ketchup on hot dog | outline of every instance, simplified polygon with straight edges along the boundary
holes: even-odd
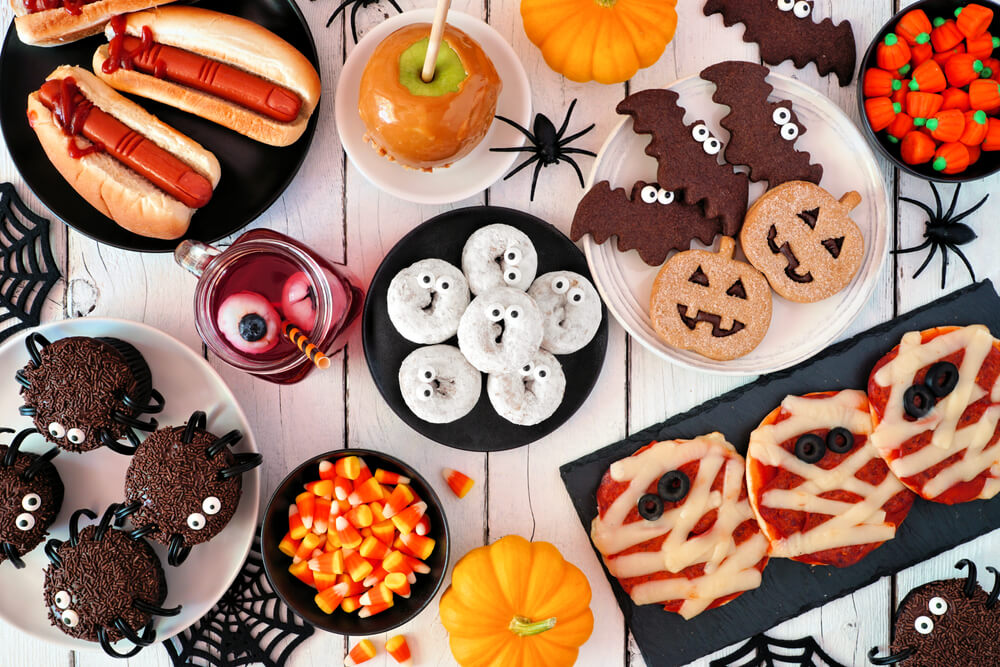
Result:
[[[186,164],[145,137],[94,105],[80,91],[72,77],[46,81],[39,90],[39,99],[54,115],[64,134],[71,136],[82,135],[98,147],[83,153],[103,150],[150,181],[155,185],[190,208],[199,208],[207,204],[213,193],[210,181]],[[75,140],[70,145],[71,157],[81,157],[74,154]]]
[[[114,34],[109,45],[109,56],[102,65],[103,72],[110,75],[120,68],[133,69],[219,97],[282,122],[292,122],[298,117],[303,101],[292,91],[244,71],[186,50],[154,42],[150,28],[144,25],[141,38],[125,35],[125,17],[121,15],[113,18],[111,24]]]
[[[98,0],[24,0],[25,7],[29,13],[33,13],[63,7],[69,14],[78,15],[82,12],[82,6]]]

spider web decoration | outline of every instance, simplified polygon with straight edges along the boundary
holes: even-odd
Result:
[[[1,183],[0,188],[0,307],[0,342],[19,331],[39,325],[42,307],[49,292],[62,276],[51,254],[49,239],[49,221],[30,210],[19,197],[11,183]]]
[[[265,576],[260,547],[260,531],[258,527],[246,562],[234,582],[221,599],[206,615],[186,630],[163,643],[174,666],[199,665],[209,667],[232,667],[240,665],[260,664],[266,667],[280,667],[285,665],[292,652],[304,641],[314,633],[314,628],[292,612],[274,592]]]
[[[793,665],[799,667],[847,667],[833,659],[823,651],[814,638],[810,636],[795,640],[785,640],[773,638],[763,634],[757,634],[745,644],[730,655],[712,661],[709,667],[777,667],[781,665]]]

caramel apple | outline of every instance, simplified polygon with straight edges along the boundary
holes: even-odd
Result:
[[[436,167],[447,167],[473,150],[485,136],[493,120],[502,83],[492,63],[479,44],[457,28],[446,25],[432,80],[426,83],[420,78],[431,30],[430,23],[417,23],[393,32],[376,48],[363,73],[360,85],[359,112],[367,130],[365,138],[379,153],[408,167],[428,171]]]

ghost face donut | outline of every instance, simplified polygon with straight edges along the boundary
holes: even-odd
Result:
[[[417,349],[405,358],[400,367],[399,382],[401,393],[406,404],[417,417],[430,423],[449,423],[461,418],[470,412],[479,401],[482,387],[482,375],[472,367],[458,349],[449,345],[435,345]]]
[[[499,287],[484,293],[474,299],[462,317],[458,331],[458,340],[461,351],[474,367],[485,373],[506,373],[515,371],[530,361],[539,348],[543,337],[542,315],[533,299],[524,292],[510,287]]]
[[[601,301],[594,287],[585,277],[570,271],[558,271],[539,275],[527,292],[535,301],[544,318],[542,348],[554,354],[570,354],[579,350],[589,343],[598,329],[602,319]]]
[[[528,426],[537,424],[547,419],[557,410],[563,399],[566,382],[561,366],[555,357],[543,350],[539,350],[530,361],[515,372],[489,375],[487,381],[488,396],[495,411],[503,418],[517,425]]]
[[[472,234],[467,241],[462,251],[462,269],[468,280],[471,291],[475,296],[497,287],[508,286],[524,291],[530,286],[537,272],[538,259],[536,250],[528,237],[521,231],[511,226],[500,224],[494,224],[483,227]]]
[[[397,274],[390,283],[387,296],[388,315],[396,329],[405,338],[418,344],[431,344],[440,343],[454,336],[470,299],[468,283],[461,271],[450,263],[437,259],[426,259],[417,262]]]

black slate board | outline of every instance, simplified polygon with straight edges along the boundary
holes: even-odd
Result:
[[[636,606],[605,569],[626,620],[648,665],[672,667],[684,664],[766,630],[782,622],[995,529],[1000,527],[1000,499],[945,506],[918,499],[895,537],[859,563],[848,568],[816,567],[784,559],[772,559],[764,572],[762,585],[728,604],[687,621],[654,605]],[[596,492],[602,476],[612,462],[633,454],[638,448],[655,440],[684,439],[719,430],[744,454],[751,430],[788,394],[866,387],[869,372],[879,358],[896,345],[904,333],[944,325],[984,324],[1000,338],[1000,298],[989,280],[949,295],[834,346],[800,365],[763,378],[561,467],[563,481],[587,533],[597,512]]]

